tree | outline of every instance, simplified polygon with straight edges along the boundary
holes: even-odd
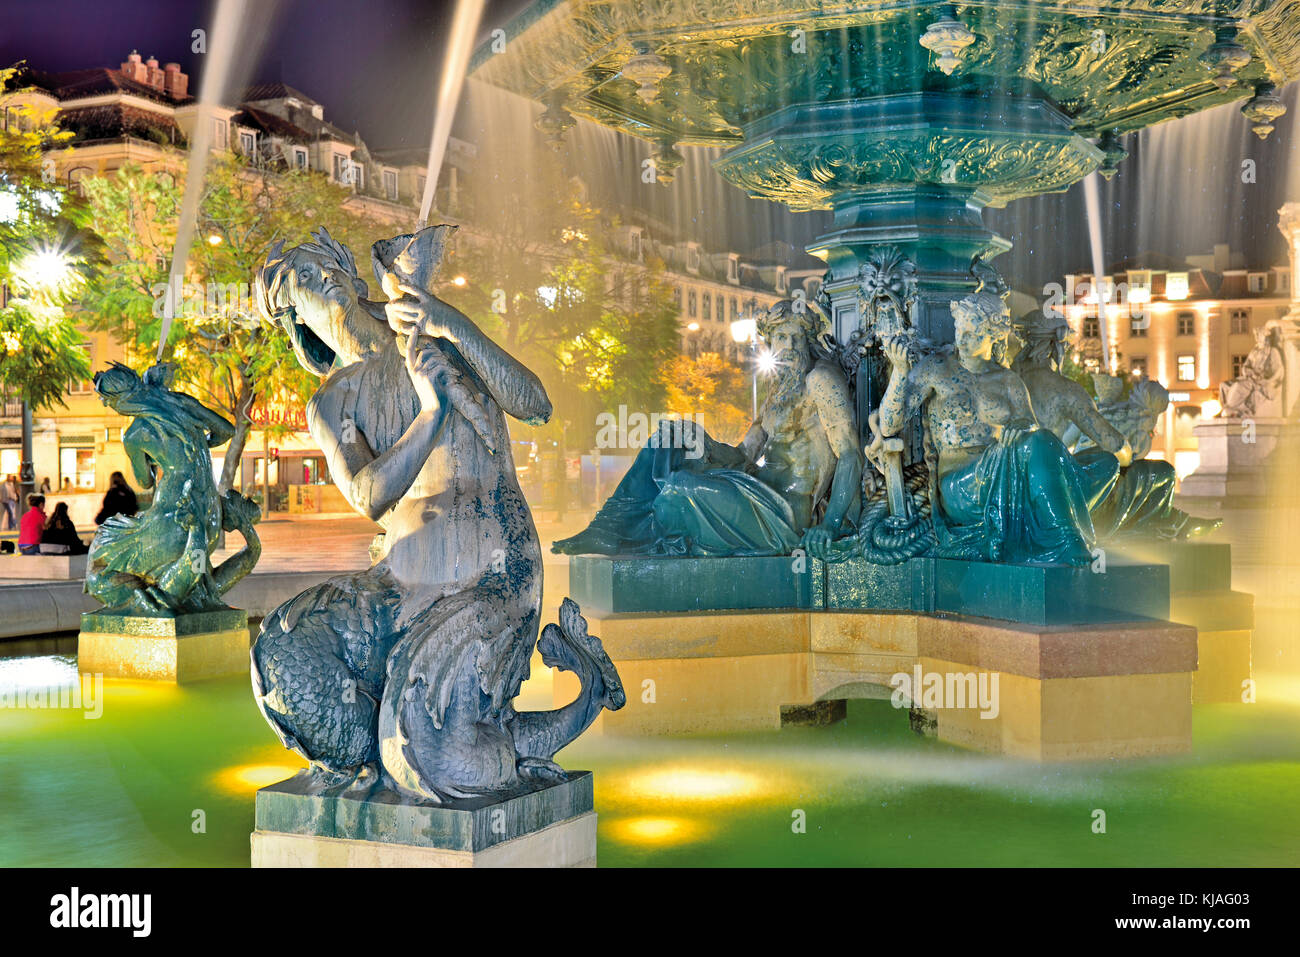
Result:
[[[63,400],[69,381],[88,378],[89,366],[80,334],[67,308],[80,292],[94,249],[87,248],[81,228],[85,210],[56,179],[53,159],[45,155],[67,141],[71,134],[57,129],[53,114],[30,106],[13,108],[7,128],[0,131],[0,282],[11,294],[0,310],[0,391],[19,396],[33,410],[65,404]],[[0,69],[0,91],[16,84],[16,68]]]
[[[646,412],[663,410],[664,388],[661,371],[677,352],[677,311],[660,262],[629,263],[611,255],[604,238],[608,228],[597,211],[585,201],[578,186],[548,169],[522,173],[515,179],[494,181],[492,189],[478,189],[488,201],[466,211],[473,228],[460,235],[448,260],[447,275],[461,279],[439,292],[539,375],[560,412],[546,430],[555,437],[571,422],[574,426],[565,439],[580,447],[594,440],[596,414],[616,401]]]
[[[661,374],[666,388],[666,411],[683,416],[701,416],[705,427],[711,436],[717,440],[733,444],[742,440],[750,425],[746,379],[743,370],[720,353],[705,352],[696,357],[678,355],[669,362]]]
[[[235,423],[235,434],[228,445],[218,486],[223,492],[231,487],[258,410],[258,427],[274,439],[293,430],[292,424],[275,418],[274,411],[303,406],[318,383],[297,361],[284,331],[262,322],[253,299],[253,279],[275,241],[291,245],[307,240],[311,229],[322,225],[353,250],[364,250],[386,230],[381,223],[368,221],[346,206],[352,191],[332,184],[322,172],[295,169],[280,171],[250,168],[241,156],[228,152],[212,159],[205,177],[194,243],[187,263],[185,284],[180,294],[167,345],[181,385]],[[149,363],[156,352],[166,306],[168,265],[176,237],[183,182],[165,170],[151,173],[130,165],[109,176],[84,181],[93,227],[105,244],[107,262],[93,280],[84,301],[92,327],[112,330],[135,363]],[[178,154],[168,166],[181,170],[184,164]]]

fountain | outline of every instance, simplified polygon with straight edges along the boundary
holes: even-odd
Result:
[[[1287,3],[1136,0],[1069,6],[1048,2],[919,2],[819,3],[791,0],[557,2],[538,0],[505,25],[505,43],[484,44],[470,64],[476,78],[547,105],[546,131],[561,136],[577,116],[653,143],[656,168],[676,169],[684,146],[723,147],[714,169],[747,194],[801,211],[830,210],[832,228],[806,248],[828,265],[815,310],[827,326],[818,359],[843,369],[869,467],[863,470],[863,517],[854,535],[804,522],[799,547],[782,549],[748,535],[728,554],[703,549],[654,501],[623,495],[606,518],[650,516],[665,527],[646,556],[646,525],[635,543],[609,521],[564,546],[571,558],[571,589],[587,608],[601,610],[601,634],[630,685],[657,675],[692,703],[686,710],[630,707],[601,719],[608,726],[694,730],[774,724],[781,706],[823,703],[848,683],[887,684],[914,666],[945,674],[1005,671],[1004,706],[996,720],[955,709],[914,715],[949,741],[1042,758],[1169,752],[1190,748],[1190,692],[1197,651],[1196,629],[1170,622],[1170,568],[1122,559],[1094,545],[1099,493],[1086,492],[1079,458],[1042,432],[1001,368],[1009,326],[1001,300],[1007,287],[988,263],[1012,244],[985,225],[983,210],[1067,188],[1095,172],[1110,176],[1125,157],[1124,135],[1239,99],[1258,136],[1267,136],[1281,106],[1275,88],[1300,75],[1300,42]],[[988,499],[960,487],[957,453],[977,447],[1007,497],[991,517]],[[741,673],[755,692],[744,702],[718,706],[720,669]],[[952,384],[962,381],[1013,401],[999,419]],[[989,451],[1000,434],[1015,456]],[[975,429],[963,439],[944,428]]]

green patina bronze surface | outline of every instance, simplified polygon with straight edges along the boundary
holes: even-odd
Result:
[[[122,364],[94,375],[95,390],[108,407],[133,420],[123,433],[123,444],[138,484],[154,491],[151,507],[133,516],[115,515],[100,525],[89,551],[85,591],[105,605],[104,615],[162,618],[229,609],[221,597],[251,570],[260,555],[260,543],[253,526],[261,518],[258,504],[232,490],[221,496],[215,487],[210,449],[229,441],[234,431],[232,424],[188,395],[171,390],[171,367],[157,364],[141,376]],[[246,546],[214,568],[209,560],[222,531],[239,531]]]
[[[990,109],[1015,116],[1019,102],[1041,102],[1061,112],[1055,142],[1017,143],[999,136],[993,124],[965,135],[959,130],[902,128],[879,133],[867,144],[851,139],[837,114],[794,144],[768,147],[769,181],[752,180],[746,164],[725,158],[720,169],[760,195],[814,205],[827,176],[840,184],[945,183],[942,159],[954,158],[957,185],[977,186],[1023,178],[1023,195],[1096,168],[1103,155],[1085,144],[1068,147],[1064,139],[1127,132],[1250,95],[1262,83],[1284,84],[1300,74],[1300,31],[1295,0],[1125,0],[1121,2],[932,2],[777,0],[620,0],[597,3],[539,0],[506,25],[504,49],[481,46],[471,67],[479,78],[533,99],[554,104],[606,126],[660,143],[755,148],[778,113],[799,105],[840,103],[889,110],[888,101],[923,92],[944,97],[991,96]],[[936,68],[936,57],[918,42],[945,7],[973,34],[950,77]],[[1204,57],[1216,42],[1216,28],[1231,27],[1250,60],[1234,71],[1235,85],[1222,90]],[[662,61],[669,71],[644,94],[633,58],[650,54]]]

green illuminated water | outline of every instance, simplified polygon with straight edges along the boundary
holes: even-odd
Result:
[[[847,721],[834,726],[697,738],[617,740],[590,735],[559,757],[566,766],[594,770],[602,866],[659,865],[1294,865],[1300,861],[1300,705],[1289,701],[1195,709],[1195,754],[1180,759],[1041,766],[970,753],[915,736],[887,700],[850,702]],[[255,711],[247,678],[236,677],[184,687],[107,682],[102,718],[88,720],[75,710],[0,710],[0,865],[247,866],[255,789],[296,766]],[[0,688],[73,675],[73,658],[0,659]],[[1092,833],[1095,809],[1106,811],[1106,834]],[[794,832],[800,810],[807,832]]]

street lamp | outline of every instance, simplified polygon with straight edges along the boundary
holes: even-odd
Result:
[[[61,248],[51,246],[41,246],[32,250],[16,263],[14,276],[30,293],[33,300],[50,300],[61,286],[71,281],[73,274],[71,257]],[[21,401],[21,455],[19,481],[20,485],[20,502],[25,502],[26,496],[35,489],[35,477],[32,450],[33,417],[31,405],[24,396]]]

